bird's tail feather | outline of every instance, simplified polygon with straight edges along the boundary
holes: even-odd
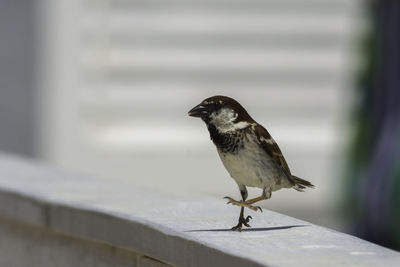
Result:
[[[292,175],[293,181],[294,179],[295,186],[293,188],[298,191],[303,192],[307,187],[312,188],[314,187],[314,185],[310,183],[310,182],[300,178]]]

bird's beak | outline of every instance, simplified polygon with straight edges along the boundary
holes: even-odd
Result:
[[[207,116],[209,112],[209,108],[205,105],[200,104],[192,108],[188,113],[188,115],[194,117],[202,117]]]

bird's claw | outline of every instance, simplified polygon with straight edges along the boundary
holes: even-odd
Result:
[[[237,201],[227,196],[225,196],[224,199],[228,199],[228,202],[225,204],[231,204],[232,203],[233,205],[233,202],[237,202]]]
[[[223,198],[227,199],[228,199],[228,200],[226,204],[230,204],[238,206],[245,206],[245,202],[241,201],[238,201],[226,196],[226,197]]]
[[[236,230],[240,232],[241,230],[242,232],[242,225],[245,225],[247,227],[252,227],[249,224],[250,219],[252,219],[252,217],[250,216],[245,217],[247,218],[241,217],[239,219],[238,225],[235,226],[230,229],[232,230]]]
[[[252,227],[248,224],[250,220],[251,218],[252,220],[252,218],[250,215],[248,216],[244,219],[243,224],[247,227]]]
[[[228,202],[225,204],[230,204],[242,207],[246,207],[254,211],[261,210],[259,211],[263,212],[262,208],[259,206],[254,206],[245,202],[246,201],[237,201],[233,199],[230,197],[227,196],[223,198],[226,199],[228,199]]]

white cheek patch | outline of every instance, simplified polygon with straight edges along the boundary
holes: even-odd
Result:
[[[250,124],[249,123],[244,121],[241,121],[235,124],[234,125],[235,129],[242,129],[248,127]]]
[[[233,122],[237,117],[238,115],[231,109],[224,108],[212,113],[210,117],[211,117],[211,122],[216,126],[222,126],[229,123],[233,124]]]
[[[248,122],[242,121],[236,123],[234,122],[238,116],[238,114],[231,109],[227,108],[224,108],[210,115],[211,121],[211,123],[216,127],[218,131],[224,133],[224,132],[233,131],[238,129],[242,129],[247,127],[250,125]]]

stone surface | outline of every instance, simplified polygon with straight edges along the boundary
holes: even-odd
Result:
[[[351,236],[266,210],[262,213],[247,212],[253,216],[252,227],[240,233],[228,230],[236,223],[239,210],[236,206],[226,206],[224,200],[207,197],[186,197],[163,194],[147,188],[140,188],[133,184],[100,179],[58,170],[19,159],[2,156],[0,160],[0,216],[20,223],[33,225],[75,237],[104,242],[140,253],[160,261],[182,266],[341,266],[400,266],[400,253],[376,245]],[[148,259],[142,258],[143,263]],[[151,263],[158,265],[157,261]]]
[[[104,267],[108,266],[119,267],[165,267],[170,266],[131,250],[124,249],[104,243],[87,240],[49,231],[42,227],[37,227],[0,219],[0,266],[24,267],[28,266],[53,267],[88,266]]]

